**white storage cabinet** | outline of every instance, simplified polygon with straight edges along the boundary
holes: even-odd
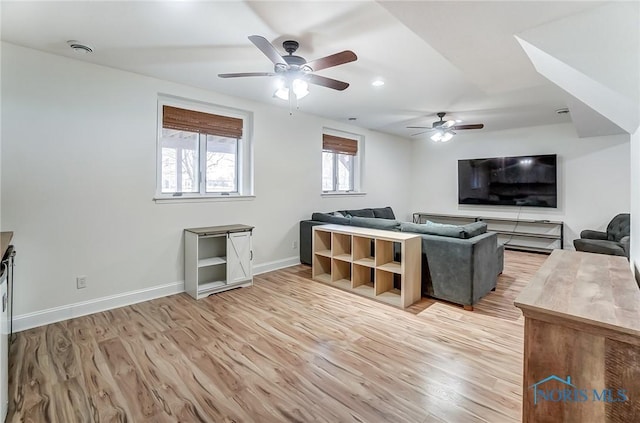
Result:
[[[212,294],[239,287],[252,286],[252,263],[253,255],[251,247],[252,226],[239,225],[232,225],[185,229],[185,291],[195,299],[199,299]]]

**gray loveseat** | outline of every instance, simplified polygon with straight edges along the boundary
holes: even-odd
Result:
[[[502,245],[498,245],[496,233],[486,232],[486,224],[479,222],[461,226],[430,224],[419,224],[397,221],[391,207],[369,209],[345,210],[329,213],[313,213],[311,220],[300,221],[300,262],[311,265],[311,254],[312,226],[327,224],[337,224],[387,230],[417,233],[422,236],[422,295],[440,299],[463,305],[470,310],[478,300],[495,288],[497,277],[503,270],[504,251]]]

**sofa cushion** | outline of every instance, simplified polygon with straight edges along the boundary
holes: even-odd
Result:
[[[345,217],[339,217],[329,213],[319,213],[317,212],[312,214],[312,220],[317,221],[335,224],[350,225],[350,219]]]
[[[347,210],[339,211],[346,216],[357,217],[363,217],[374,218],[375,216],[373,210],[369,208],[364,209]]]
[[[485,233],[487,228],[486,223],[482,222],[476,222],[461,226],[435,223],[428,220],[425,224],[420,224],[405,222],[401,223],[399,231],[442,236],[455,238],[466,239]]]
[[[374,229],[389,230],[398,230],[400,226],[400,222],[395,220],[361,217],[351,217],[351,225],[354,226],[365,227]]]
[[[574,239],[574,246],[577,252],[578,251],[619,256],[626,257],[626,252],[621,244],[615,241],[584,239]]]
[[[390,206],[386,206],[388,207],[380,208],[374,208],[372,209],[375,218],[388,219],[390,219],[395,220],[396,218],[392,209]]]

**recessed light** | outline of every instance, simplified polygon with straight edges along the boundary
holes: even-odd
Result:
[[[93,48],[76,40],[70,40],[66,42],[70,47],[72,49],[77,53],[84,54],[92,53],[93,52]]]
[[[377,79],[372,82],[372,86],[379,87],[384,85],[386,83],[381,79]]]

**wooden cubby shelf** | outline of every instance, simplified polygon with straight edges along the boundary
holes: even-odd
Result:
[[[414,234],[338,225],[321,225],[313,227],[312,248],[313,252],[312,269],[312,278],[316,281],[366,297],[402,308],[406,308],[421,298],[421,236]]]

